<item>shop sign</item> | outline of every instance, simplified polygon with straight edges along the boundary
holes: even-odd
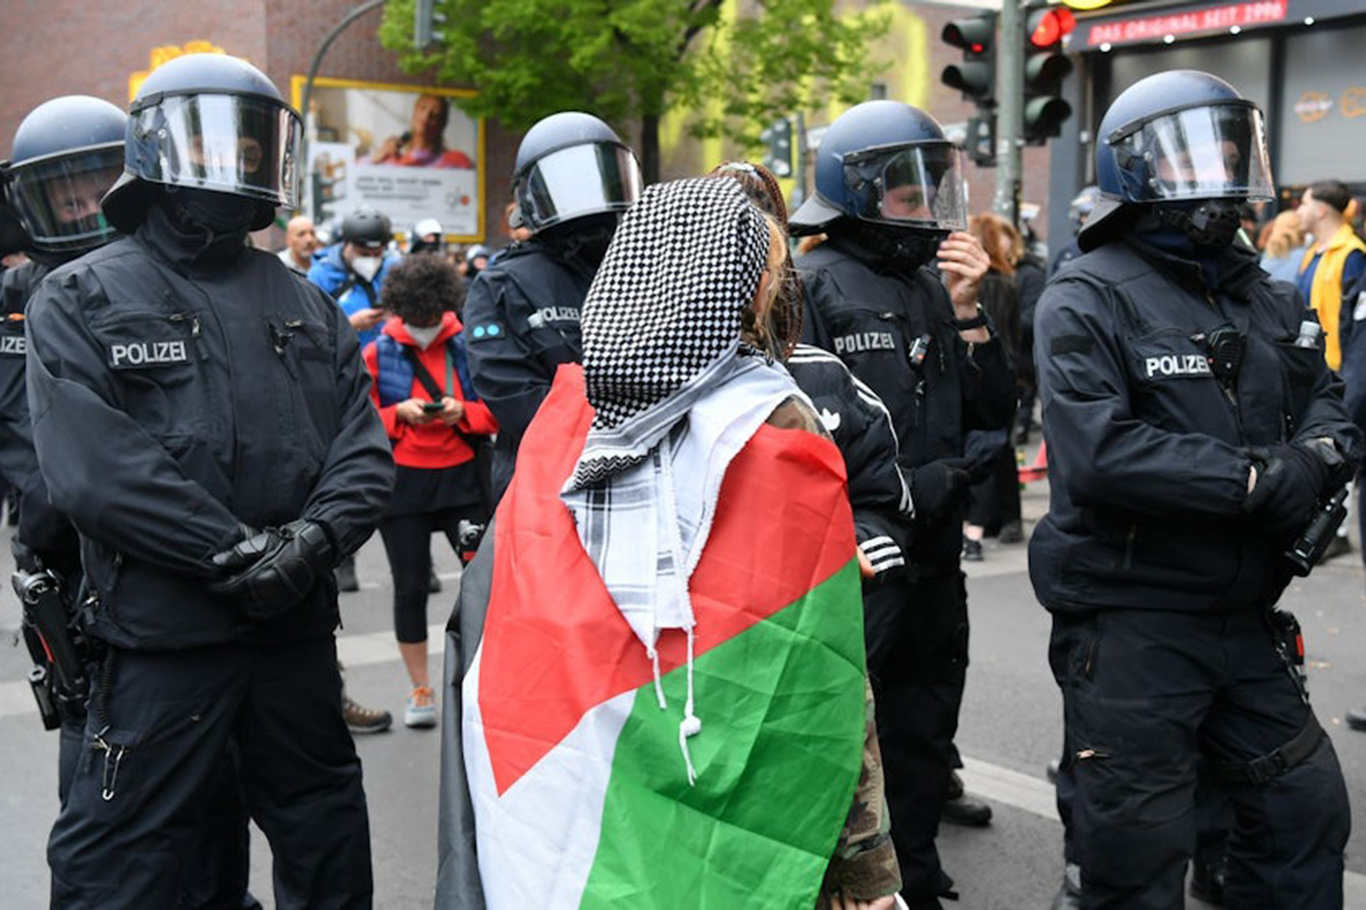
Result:
[[[1279,23],[1287,19],[1289,0],[1257,0],[1253,2],[1239,3],[1153,16],[1103,22],[1090,26],[1086,40],[1088,46],[1093,46],[1161,40],[1165,37],[1224,31],[1235,27],[1242,28]]]

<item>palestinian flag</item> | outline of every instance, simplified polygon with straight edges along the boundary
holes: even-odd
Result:
[[[592,417],[579,368],[562,368],[554,388],[522,442],[517,473],[498,511],[490,598],[482,641],[462,687],[464,755],[475,819],[480,874],[488,908],[626,907],[655,910],[811,907],[849,809],[860,768],[865,722],[860,582],[841,457],[833,443],[805,432],[763,426],[730,465],[708,543],[690,586],[696,618],[695,699],[703,730],[687,742],[698,780],[690,787],[680,746],[679,727],[686,690],[685,633],[666,630],[658,646],[667,710],[657,703],[651,661],[611,600],[558,495],[580,452]]]

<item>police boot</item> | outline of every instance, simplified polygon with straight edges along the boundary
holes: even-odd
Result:
[[[1226,878],[1226,866],[1222,858],[1214,862],[1192,860],[1192,873],[1189,888],[1189,895],[1213,906],[1225,906],[1224,889]]]
[[[951,775],[946,799],[942,809],[941,820],[965,826],[976,827],[988,826],[993,814],[991,807],[982,801],[966,795],[961,778],[955,770]]]
[[[1080,910],[1081,904],[1081,889],[1080,866],[1074,863],[1066,863],[1063,881],[1050,906],[1050,910]]]

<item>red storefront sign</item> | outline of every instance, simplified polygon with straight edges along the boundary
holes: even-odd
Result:
[[[1169,35],[1175,36],[1224,31],[1236,27],[1243,28],[1284,22],[1288,12],[1288,0],[1256,0],[1256,2],[1246,2],[1146,17],[1108,21],[1089,26],[1086,37],[1086,45],[1093,47],[1105,44],[1117,44],[1160,40]]]

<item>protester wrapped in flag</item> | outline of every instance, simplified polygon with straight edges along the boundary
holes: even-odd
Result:
[[[821,883],[855,880],[859,854],[840,841],[847,822],[867,812],[864,799],[853,805],[869,735],[857,559],[841,457],[786,371],[740,339],[742,313],[772,304],[771,263],[781,262],[782,236],[728,181],[702,180],[652,186],[623,221],[584,306],[584,366],[564,368],[524,439],[515,475],[478,557],[469,570],[447,634],[438,908],[605,907],[814,907],[828,896]],[[898,883],[882,880],[878,894],[849,894],[863,900],[891,893]]]

